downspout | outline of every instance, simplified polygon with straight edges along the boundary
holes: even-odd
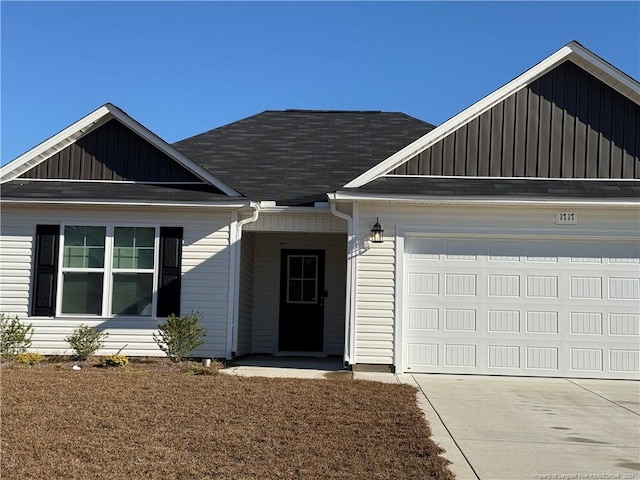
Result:
[[[233,244],[233,267],[232,265],[233,279],[230,291],[230,296],[229,300],[232,314],[230,315],[228,329],[227,346],[228,358],[230,359],[234,357],[237,351],[238,339],[239,311],[239,301],[241,254],[241,247],[242,229],[244,225],[251,223],[256,222],[259,216],[260,204],[252,202],[249,205],[253,210],[251,217],[235,222],[235,228],[231,232]]]
[[[344,363],[345,367],[353,364],[355,359],[352,349],[352,337],[354,334],[352,323],[353,316],[352,313],[352,295],[353,289],[351,284],[355,274],[353,266],[355,259],[355,252],[353,232],[353,221],[352,217],[345,213],[338,211],[335,200],[335,194],[328,194],[331,213],[337,217],[346,220],[348,237],[347,246],[347,259],[345,307],[345,332],[344,355]]]

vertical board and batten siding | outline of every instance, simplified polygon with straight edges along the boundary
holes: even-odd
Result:
[[[322,249],[326,250],[325,263],[325,289],[329,294],[325,301],[325,352],[330,355],[342,355],[344,351],[344,333],[346,274],[346,236],[333,234],[303,235],[292,233],[257,233],[255,240],[253,319],[252,353],[272,354],[278,352],[278,327],[281,249]]]
[[[391,175],[429,175],[515,177],[640,179],[640,106],[570,61],[562,64],[462,126],[457,130],[390,172]]]
[[[123,125],[119,121],[112,119],[85,135],[75,142],[21,175],[20,178],[119,181],[178,182],[192,182],[203,183],[203,181],[183,167],[156,147]]]
[[[524,229],[539,228],[543,231],[570,237],[575,229],[593,231],[594,235],[602,235],[617,230],[626,230],[632,242],[638,242],[637,232],[640,228],[639,209],[625,209],[577,207],[571,209],[578,215],[578,225],[555,225],[556,208],[499,206],[491,207],[469,206],[416,206],[361,203],[358,207],[359,250],[356,263],[355,364],[394,364],[396,301],[396,288],[402,280],[396,276],[396,228],[400,226],[426,233],[450,230],[464,236],[466,231],[471,232],[475,229],[508,229],[514,232]],[[369,232],[377,217],[385,230],[384,244],[373,244],[368,241]]]
[[[53,208],[43,206],[36,212],[31,208],[4,204],[1,212],[0,243],[0,310],[10,315],[17,315],[24,321],[34,325],[33,349],[44,353],[61,354],[70,349],[64,340],[81,322],[109,332],[105,347],[100,353],[113,353],[126,345],[122,352],[127,355],[163,355],[153,340],[152,335],[160,321],[150,317],[127,318],[65,317],[29,317],[30,291],[34,236],[37,224],[105,224],[124,225],[157,224],[163,226],[179,226],[184,228],[182,268],[181,310],[184,314],[198,309],[203,315],[202,324],[208,331],[205,343],[193,353],[221,358],[226,355],[226,341],[228,310],[229,266],[229,212],[198,213],[184,210],[106,208],[87,212],[80,208],[58,206]]]
[[[252,328],[253,302],[254,269],[255,255],[255,233],[249,232],[245,232],[242,237],[241,242],[239,302],[238,325],[238,338],[236,356],[251,354]]]

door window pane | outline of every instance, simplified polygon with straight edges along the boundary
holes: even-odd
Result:
[[[316,283],[315,278],[311,280],[303,280],[303,291],[302,300],[305,302],[316,302]]]
[[[296,302],[300,302],[302,299],[302,284],[300,280],[294,280],[289,280],[288,301],[289,303]]]
[[[152,312],[153,274],[149,273],[116,273],[113,277],[112,312],[115,315],[137,315],[150,316]]]
[[[308,279],[316,279],[316,269],[317,257],[305,257],[304,259],[303,278]]]
[[[63,286],[62,313],[69,314],[85,314],[100,315],[102,311],[103,273],[76,273],[66,272],[63,276]]]
[[[298,256],[289,256],[289,278],[302,278],[302,257]]]

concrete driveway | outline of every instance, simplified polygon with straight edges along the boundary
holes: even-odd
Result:
[[[420,390],[419,401],[432,428],[434,440],[448,451],[443,455],[453,463],[452,469],[460,479],[640,479],[640,382],[629,381],[526,378],[414,374],[396,376],[400,381],[417,386]]]

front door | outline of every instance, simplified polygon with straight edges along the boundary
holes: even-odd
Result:
[[[324,284],[325,254],[324,250],[282,250],[281,260],[279,336],[279,350],[297,352],[322,352],[324,348]]]

